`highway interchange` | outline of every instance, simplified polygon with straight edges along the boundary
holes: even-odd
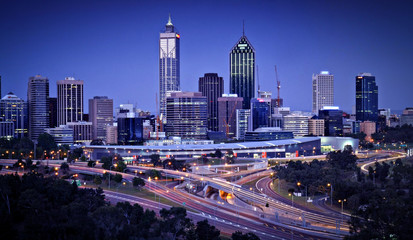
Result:
[[[324,208],[319,211],[295,204],[291,207],[291,202],[278,194],[271,188],[272,180],[269,176],[271,170],[264,169],[248,172],[250,173],[258,172],[256,185],[253,191],[246,187],[226,181],[214,174],[210,176],[164,169],[156,168],[170,179],[173,177],[183,183],[164,184],[147,179],[145,188],[160,196],[188,208],[188,216],[196,222],[205,219],[225,233],[230,235],[233,231],[253,232],[262,239],[342,239],[348,232],[348,224],[349,216],[328,208]],[[120,201],[127,201],[140,204],[142,207],[150,209],[156,212],[163,208],[169,208],[170,206],[157,202],[122,193],[111,191],[105,191],[105,198],[113,203]],[[195,182],[215,188],[230,195],[229,199],[213,199],[197,194],[190,194],[182,186],[190,182]],[[397,159],[401,155],[391,152],[383,152],[366,159],[361,166],[362,171],[367,171],[368,166],[378,161],[388,161]],[[91,169],[83,163],[70,164],[70,170],[77,173],[91,175],[102,174],[107,171],[97,166]],[[129,173],[121,173],[125,181],[132,181],[137,172],[152,170],[152,167],[128,166]],[[0,164],[12,165],[15,160],[0,160]],[[49,165],[53,167],[59,167],[61,163],[54,163],[50,161]],[[119,172],[109,171],[114,174]]]

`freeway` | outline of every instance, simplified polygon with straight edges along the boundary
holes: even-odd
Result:
[[[368,167],[371,165],[375,164],[376,162],[380,162],[393,161],[399,158],[406,157],[406,153],[399,152],[393,151],[385,151],[384,153],[377,157],[373,157],[369,158],[369,160],[363,162],[363,163],[360,167],[363,172],[368,173]],[[390,152],[392,155],[389,157],[388,158]],[[395,155],[397,156],[394,156]]]

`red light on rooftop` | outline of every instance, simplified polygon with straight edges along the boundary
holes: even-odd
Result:
[[[180,34],[176,34],[176,36],[179,40],[180,37]]]

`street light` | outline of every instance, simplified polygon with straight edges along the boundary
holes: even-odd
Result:
[[[306,195],[305,193],[306,202],[305,200],[307,206],[307,185],[305,185]],[[301,183],[301,182],[297,182],[297,185],[300,189]]]
[[[291,196],[292,200],[291,205],[293,208],[293,199],[294,195],[291,193],[287,194],[290,196]]]
[[[344,215],[343,206],[344,202],[346,202],[346,199],[342,199],[344,200],[338,200],[339,203],[341,203],[341,222],[339,223],[343,222],[343,213]],[[340,227],[339,228],[340,230]]]
[[[330,205],[332,208],[332,202],[333,190],[333,186],[330,182],[329,184],[328,182],[327,187],[330,187],[331,191],[330,192]]]

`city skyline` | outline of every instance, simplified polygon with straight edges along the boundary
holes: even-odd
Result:
[[[12,3],[2,3],[2,9],[8,9],[0,18],[5,18],[0,26],[8,37],[0,40],[1,46],[0,73],[3,85],[3,94],[11,91],[24,99],[28,77],[38,74],[50,78],[50,97],[56,97],[56,81],[70,75],[85,81],[85,99],[103,95],[113,98],[115,106],[129,102],[144,110],[155,111],[155,95],[158,91],[157,39],[170,13],[182,36],[181,51],[181,90],[186,91],[196,91],[198,78],[209,72],[215,72],[224,77],[225,93],[229,93],[229,80],[228,53],[242,33],[242,20],[245,19],[245,33],[256,50],[256,62],[260,67],[260,90],[276,92],[275,75],[272,68],[277,63],[281,84],[281,97],[292,110],[311,110],[311,75],[327,69],[335,76],[336,104],[349,113],[355,102],[355,86],[354,77],[361,72],[370,72],[376,76],[377,85],[382,89],[379,93],[379,107],[400,110],[408,106],[413,97],[407,93],[413,83],[405,80],[413,54],[413,50],[409,43],[413,37],[411,32],[401,30],[413,26],[407,15],[411,7],[403,2],[397,6],[378,1],[354,4],[317,2],[313,4],[305,3],[299,8],[294,8],[293,4],[278,2],[264,2],[252,6],[248,0],[231,10],[233,1],[222,3],[197,5],[183,4],[172,5],[167,3],[160,7],[150,3],[138,4],[127,2],[121,4],[92,2],[83,4],[56,3],[40,5],[29,2],[20,7]],[[364,17],[371,17],[368,23],[354,19],[361,11]],[[27,17],[29,10],[44,14],[34,19]],[[208,10],[217,5],[217,18],[207,14]],[[67,20],[64,16],[70,10],[77,20]],[[385,19],[378,17],[383,11],[387,14]],[[242,13],[245,9],[251,9],[251,14]],[[310,13],[313,9],[319,9],[314,13]],[[189,17],[193,21],[183,21]],[[77,26],[82,21],[85,26]],[[85,15],[92,9],[89,16]],[[308,22],[303,21],[307,16]]]

